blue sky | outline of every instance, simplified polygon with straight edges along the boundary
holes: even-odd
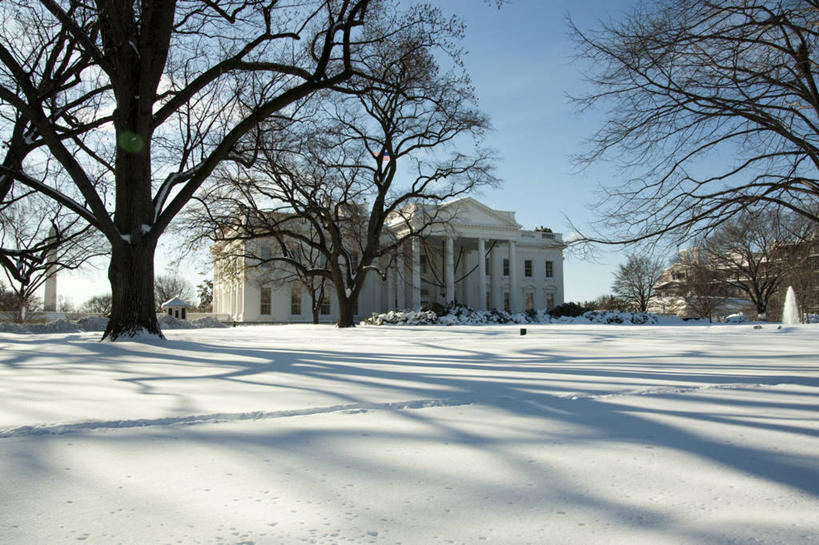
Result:
[[[616,170],[603,162],[579,172],[570,157],[583,149],[584,143],[603,122],[601,113],[579,114],[567,97],[571,94],[581,94],[585,88],[581,64],[576,61],[567,23],[569,15],[583,29],[595,27],[601,19],[620,19],[637,0],[510,0],[500,10],[480,0],[440,0],[441,9],[459,14],[467,25],[464,47],[469,51],[464,62],[472,77],[482,110],[488,114],[494,127],[486,143],[498,152],[497,173],[504,183],[498,188],[485,190],[474,196],[492,208],[516,211],[518,221],[528,230],[542,224],[565,234],[569,231],[568,219],[580,226],[587,226],[597,217],[590,207],[596,199],[595,191],[600,183],[616,183],[610,176]],[[616,266],[624,260],[625,248],[596,251],[596,261],[584,260],[568,251],[565,264],[565,300],[584,301],[609,292]],[[63,274],[58,292],[80,304],[90,296],[107,292],[109,288],[104,269]],[[183,263],[178,270],[194,284],[211,275],[206,252],[195,261]],[[156,272],[161,275],[170,269],[174,243],[166,234],[157,253]]]
[[[572,1],[512,0],[499,10],[476,0],[450,0],[441,4],[461,15],[467,24],[465,46],[469,51],[466,62],[483,109],[490,117],[494,128],[487,143],[499,152],[498,174],[505,181],[501,187],[484,191],[477,197],[490,207],[516,211],[518,221],[528,230],[542,224],[565,234],[570,230],[568,220],[581,227],[587,226],[597,218],[591,207],[597,198],[595,193],[600,183],[613,184],[612,174],[617,170],[602,163],[580,171],[572,162],[572,155],[584,149],[584,143],[603,122],[601,114],[580,114],[567,98],[571,94],[582,94],[586,88],[580,63],[573,57],[576,51],[570,38],[567,17],[571,17],[581,29],[595,28],[601,19],[619,19],[637,3],[633,0],[576,0]],[[568,251],[565,263],[565,300],[588,300],[609,292],[614,272],[627,250],[619,248],[596,250],[596,261],[583,260]]]

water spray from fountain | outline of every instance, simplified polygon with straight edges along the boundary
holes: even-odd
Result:
[[[782,325],[789,325],[800,323],[800,314],[797,307],[794,289],[789,286],[786,293],[782,316]]]

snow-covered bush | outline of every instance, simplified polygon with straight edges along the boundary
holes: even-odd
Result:
[[[100,332],[106,329],[109,319],[101,316],[87,316],[75,321],[70,321],[62,319],[42,324],[23,324],[0,322],[0,332],[9,333],[25,334],[36,333],[40,334],[57,333],[92,332]],[[207,316],[191,322],[174,318],[168,315],[162,315],[157,318],[162,330],[205,328],[228,327],[213,316]]]
[[[102,316],[87,316],[76,321],[77,325],[84,331],[103,331],[106,329],[109,319]]]
[[[20,324],[7,322],[0,322],[0,333],[28,333],[28,330]]]
[[[194,320],[190,323],[196,328],[224,328],[228,326],[221,322],[214,316],[206,316],[201,318]]]
[[[80,327],[78,326],[76,322],[71,322],[64,319],[60,319],[55,321],[42,324],[32,324],[28,325],[29,331],[33,333],[72,333],[81,331]]]
[[[612,311],[587,311],[577,316],[554,316],[542,311],[531,311],[513,314],[503,311],[488,311],[471,309],[461,305],[452,305],[446,314],[438,314],[432,310],[410,311],[392,311],[381,314],[376,314],[361,323],[365,325],[458,325],[549,323],[582,324],[616,324],[651,325],[659,323],[659,317],[652,313]],[[682,323],[680,319],[672,319],[672,321]]]

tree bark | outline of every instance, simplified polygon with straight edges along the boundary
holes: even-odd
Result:
[[[346,328],[355,327],[354,311],[356,294],[354,297],[338,297],[338,314],[337,327],[342,328]]]
[[[154,263],[155,243],[143,241],[137,244],[114,244],[108,274],[112,290],[112,304],[111,315],[103,339],[116,340],[121,337],[130,337],[145,332],[164,338],[159,327],[155,310],[154,291]]]

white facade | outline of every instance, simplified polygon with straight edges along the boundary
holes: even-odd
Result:
[[[471,198],[463,198],[444,205],[452,215],[451,221],[425,232],[423,240],[411,239],[395,257],[384,281],[374,272],[369,273],[359,297],[356,316],[360,319],[393,309],[419,308],[423,304],[456,302],[477,309],[504,309],[514,312],[545,309],[564,303],[563,246],[561,234],[522,230],[513,212],[493,210]],[[218,265],[214,272],[214,312],[240,322],[309,322],[312,318],[310,298],[298,282],[263,282],[254,270],[244,268],[240,257],[235,263]],[[332,290],[328,287],[329,306],[325,305],[320,317],[321,321],[335,321],[337,317],[337,302]],[[232,275],[231,270],[247,272]],[[255,244],[266,244],[262,239]]]

